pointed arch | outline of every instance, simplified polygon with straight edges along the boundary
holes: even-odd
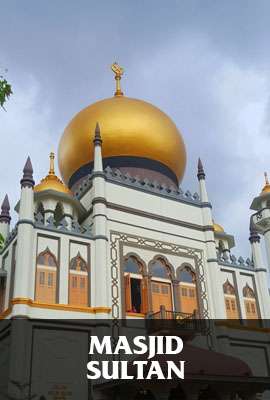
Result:
[[[193,266],[187,263],[183,263],[180,267],[177,268],[177,276],[179,283],[179,287],[178,300],[180,304],[180,308],[181,312],[185,313],[190,314],[198,313],[199,309],[198,294],[198,290],[195,270],[194,270]]]
[[[224,300],[227,319],[238,320],[239,318],[239,308],[238,301],[236,295],[236,291],[234,285],[230,283],[229,279],[227,278],[223,285]]]
[[[41,302],[53,304],[57,303],[56,302],[57,287],[58,277],[58,264],[56,256],[52,253],[48,247],[45,250],[38,254],[36,264],[36,275],[35,296],[35,300]]]
[[[69,304],[79,306],[89,306],[90,293],[89,286],[89,268],[87,263],[78,251],[77,255],[70,260],[69,271]]]
[[[246,284],[243,288],[243,297],[247,298],[251,298],[255,299],[256,296],[255,295],[254,291],[248,284],[247,282]]]
[[[169,280],[175,279],[175,274],[173,266],[170,263],[167,258],[163,255],[156,255],[149,263],[149,273],[152,277],[156,277],[166,279],[171,279]]]
[[[149,272],[151,279],[151,291],[152,309],[153,313],[158,312],[162,309],[169,311],[173,311],[173,285],[172,283],[175,279],[175,273],[174,268],[169,262],[167,258],[163,255],[156,255],[149,263]]]
[[[246,282],[246,284],[243,288],[243,295],[245,307],[246,319],[249,320],[255,320],[259,318],[258,315],[258,309],[256,296],[254,291]]]
[[[235,295],[236,294],[234,286],[229,282],[228,277],[226,281],[223,285],[223,290],[224,294],[233,295]]]
[[[145,275],[147,271],[145,262],[138,256],[138,254],[131,252],[130,252],[124,256],[124,272],[126,272],[138,274]]]

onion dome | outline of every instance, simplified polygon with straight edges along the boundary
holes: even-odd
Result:
[[[41,192],[47,190],[52,190],[63,193],[67,194],[71,194],[70,190],[67,187],[55,174],[54,163],[54,157],[55,159],[54,153],[50,153],[50,167],[48,175],[44,178],[43,178],[39,184],[34,187],[34,192]]]
[[[213,222],[213,226],[215,234],[216,233],[223,233],[225,232],[223,227],[219,224]]]
[[[266,172],[264,173],[265,179],[265,184],[261,192],[261,195],[263,195],[267,193],[270,193],[270,186],[267,173]]]
[[[63,180],[72,189],[81,179],[90,173],[93,167],[93,157],[94,151],[93,146],[93,134],[97,122],[99,123],[103,144],[102,151],[104,168],[109,166],[113,169],[118,169],[143,178],[155,179],[161,182],[178,185],[184,174],[186,162],[186,154],[184,142],[178,129],[172,120],[161,110],[148,102],[124,96],[120,87],[120,80],[124,70],[116,64],[113,64],[112,69],[115,74],[116,84],[116,91],[114,96],[97,102],[88,106],[78,113],[70,122],[65,129],[59,145],[58,153],[59,167]]]

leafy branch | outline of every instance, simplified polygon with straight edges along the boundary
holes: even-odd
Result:
[[[4,107],[5,102],[7,101],[12,93],[12,88],[11,86],[3,75],[0,75],[0,107],[4,109],[6,111]],[[5,73],[7,71],[6,69]]]

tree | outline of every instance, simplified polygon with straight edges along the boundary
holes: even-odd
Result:
[[[10,95],[13,93],[12,90],[11,86],[8,82],[4,77],[3,75],[0,75],[0,107],[4,109],[5,110],[4,106],[5,102],[9,99]],[[5,73],[7,71],[6,69]]]
[[[3,246],[4,244],[4,238],[0,233],[0,251]]]

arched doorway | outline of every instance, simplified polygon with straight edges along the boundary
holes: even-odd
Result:
[[[143,261],[135,254],[128,254],[124,260],[124,277],[125,299],[125,310],[127,314],[146,314],[148,311],[148,280],[145,274],[145,270]]]
[[[197,286],[195,273],[189,265],[185,265],[178,270],[179,287],[180,297],[180,306],[181,312],[190,314],[197,313],[198,309]]]

